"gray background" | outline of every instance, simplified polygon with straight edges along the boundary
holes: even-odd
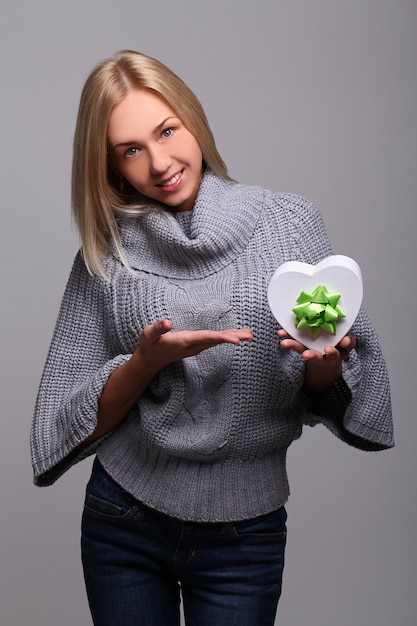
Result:
[[[289,538],[283,596],[276,624],[284,626],[416,626],[416,478],[415,353],[416,315],[415,277],[417,110],[417,3],[413,0],[218,0],[195,1],[2,0],[0,5],[2,233],[1,254],[1,324],[2,368],[0,460],[1,499],[0,622],[2,626],[90,626],[79,558],[79,520],[90,461],[80,464],[48,490],[32,487],[28,437],[35,395],[61,297],[78,241],[71,224],[69,190],[72,138],[81,86],[93,65],[122,48],[133,48],[158,57],[183,77],[203,102],[222,154],[236,180],[305,195],[321,208],[336,252],[354,257],[363,268],[366,306],[378,330],[391,375],[397,447],[386,453],[360,453],[342,444],[322,428],[310,430],[290,449],[289,464],[292,493],[289,505]]]

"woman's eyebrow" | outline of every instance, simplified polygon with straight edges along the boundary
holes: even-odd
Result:
[[[170,119],[178,119],[174,116],[168,116],[168,117],[164,119],[161,123],[157,125],[153,131],[153,134],[157,134]],[[114,150],[120,147],[126,147],[136,143],[136,141],[134,140],[127,140],[129,141],[119,142],[113,146]]]
[[[169,116],[163,120],[154,130],[154,133],[156,133],[162,129],[162,128],[166,123],[168,121],[171,119],[176,119],[176,117],[174,116]]]

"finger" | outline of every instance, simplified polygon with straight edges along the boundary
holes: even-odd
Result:
[[[299,354],[303,354],[306,350],[306,346],[305,346],[299,342],[291,338],[283,338],[280,342],[280,347],[286,349],[292,350],[298,353]],[[313,352],[315,351],[311,351],[309,352]]]
[[[349,349],[352,343],[352,337],[348,335],[347,335],[343,337],[337,345],[337,347],[338,349],[347,350]]]
[[[194,331],[191,339],[195,342],[200,342],[215,345],[222,343],[231,343],[236,345],[243,341],[253,341],[253,335],[251,329],[230,329],[223,331],[213,331],[209,330],[203,331]]]
[[[167,333],[172,330],[173,326],[171,321],[167,319],[162,319],[154,324],[146,326],[143,330],[140,337],[141,342],[146,341],[150,343],[153,343],[159,339],[163,335]]]
[[[169,342],[185,349],[198,350],[206,349],[222,343],[231,343],[237,345],[243,340],[253,340],[252,332],[248,329],[231,329],[223,331],[216,331],[215,330],[196,330],[176,331],[169,334],[166,338]]]
[[[347,358],[349,354],[356,346],[356,339],[353,335],[349,334],[344,336],[336,347],[338,349],[341,356],[344,361]]]
[[[327,358],[327,355],[311,349],[305,349],[302,353],[302,357],[304,361],[324,362],[325,358]],[[331,354],[330,359],[330,363],[333,357]]]
[[[253,339],[253,334],[251,329],[247,328],[244,328],[240,329],[231,329],[224,332],[231,333],[235,336],[241,341],[252,341]]]
[[[286,330],[281,328],[277,332],[278,337],[280,341],[280,347],[287,349],[293,350],[300,354],[302,354],[307,349],[305,345],[298,341],[293,338]]]
[[[342,352],[345,352],[342,350],[340,350],[332,346],[329,346],[324,348],[324,353],[322,356],[323,361],[330,365],[335,363],[339,363],[342,357]]]

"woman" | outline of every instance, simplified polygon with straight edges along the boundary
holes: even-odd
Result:
[[[75,463],[93,453],[97,454],[87,490],[82,528],[82,555],[87,592],[95,625],[178,625],[180,588],[187,625],[273,625],[280,592],[284,558],[288,488],[285,461],[287,447],[301,435],[303,425],[322,423],[341,439],[363,450],[379,450],[393,446],[389,383],[375,331],[362,310],[350,333],[322,355],[301,345],[276,326],[267,304],[267,286],[276,267],[290,259],[315,264],[332,252],[319,212],[306,199],[231,182],[217,149],[200,103],[182,81],[157,60],[126,50],[99,65],[88,78],[81,99],[74,144],[73,179],[73,211],[83,241],[67,285],[39,391],[31,439],[35,484],[50,485]]]

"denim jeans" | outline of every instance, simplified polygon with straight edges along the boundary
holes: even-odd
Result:
[[[82,557],[87,593],[94,624],[98,626],[180,626],[180,593],[187,626],[273,626],[281,589],[286,533],[286,512],[284,508],[251,520],[232,523],[203,523],[183,522],[152,510],[137,501],[114,482],[96,459],[87,489],[82,524]]]

